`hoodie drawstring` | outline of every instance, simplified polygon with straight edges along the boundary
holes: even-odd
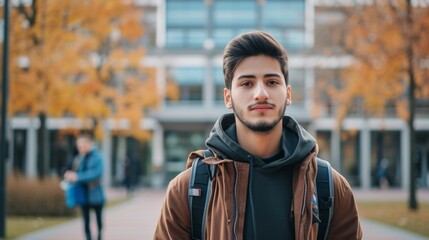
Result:
[[[248,158],[250,166],[250,174],[249,179],[250,177],[249,188],[249,195],[251,214],[252,217],[251,217],[253,229],[253,239],[257,239],[257,232],[255,215],[253,199],[253,157],[250,155],[248,155]]]

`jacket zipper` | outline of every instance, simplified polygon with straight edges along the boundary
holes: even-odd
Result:
[[[233,239],[238,239],[236,230],[237,220],[238,222],[237,204],[238,206],[237,199],[237,194],[238,172],[236,164],[236,162],[234,162],[235,175],[234,190],[234,215],[233,232]]]

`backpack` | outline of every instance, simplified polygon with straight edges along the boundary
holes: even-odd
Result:
[[[204,150],[204,158],[200,157],[196,158],[193,163],[191,169],[191,174],[188,189],[188,202],[191,219],[191,234],[192,240],[200,240],[204,239],[206,212],[206,208],[209,198],[211,190],[211,183],[215,175],[216,166],[204,163],[202,160],[213,155],[210,150]],[[320,240],[326,240],[333,212],[334,187],[333,184],[332,170],[330,165],[327,161],[317,158],[318,170],[316,178],[316,190],[317,200],[314,195],[313,203],[319,207],[313,209],[313,221],[319,223],[319,227],[317,239]]]

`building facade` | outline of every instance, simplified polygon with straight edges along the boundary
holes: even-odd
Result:
[[[320,157],[327,160],[348,179],[352,186],[359,188],[377,187],[376,174],[381,159],[387,159],[389,185],[398,188],[407,188],[409,184],[409,151],[416,151],[416,164],[418,168],[418,187],[429,188],[429,101],[421,101],[417,108],[416,129],[416,149],[409,149],[406,123],[393,113],[381,118],[364,117],[358,109],[343,121],[341,131],[337,130],[335,111],[336,103],[325,98],[323,91],[326,82],[337,77],[336,71],[349,65],[353,57],[340,54],[326,54],[320,50],[329,48],[335,53],[335,47],[329,32],[345,19],[332,1],[302,0],[148,0],[137,1],[144,10],[145,37],[141,42],[146,45],[147,54],[141,62],[146,66],[156,68],[159,91],[164,100],[158,110],[151,112],[141,125],[153,132],[152,140],[135,150],[136,143],[129,139],[112,137],[108,122],[106,126],[106,135],[100,147],[108,160],[106,184],[111,184],[120,177],[120,157],[132,151],[141,163],[146,183],[154,187],[163,187],[184,168],[188,154],[193,150],[205,148],[204,142],[217,118],[227,110],[223,102],[222,52],[226,43],[237,34],[255,29],[268,31],[278,39],[288,52],[293,103],[287,110],[286,114],[291,115],[316,137],[320,146]],[[37,120],[12,119],[12,129],[14,165],[18,160],[27,175],[34,175],[37,171],[35,155],[37,138]],[[169,78],[175,80],[180,89],[180,99],[176,101],[167,100],[163,94]],[[61,129],[66,119],[50,119],[48,126],[51,130]]]

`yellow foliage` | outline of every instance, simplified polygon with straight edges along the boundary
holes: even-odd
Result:
[[[385,113],[387,102],[397,102],[397,115],[407,120],[408,116],[404,98],[408,88],[410,66],[408,61],[406,47],[410,40],[414,51],[413,60],[415,67],[411,70],[415,72],[417,88],[425,89],[429,82],[425,69],[417,65],[429,55],[429,34],[423,34],[429,31],[429,8],[413,9],[413,24],[411,28],[407,27],[405,17],[406,6],[404,1],[394,1],[380,0],[368,5],[360,5],[355,7],[349,12],[344,42],[346,48],[356,59],[355,63],[341,73],[341,86],[335,91],[331,91],[331,97],[335,97],[335,101],[340,104],[337,115],[340,121],[346,117],[354,101],[362,99],[362,104],[365,114],[379,116]],[[421,93],[429,91],[422,90]]]
[[[131,127],[126,134],[137,135],[141,139],[150,135],[140,130],[139,122],[144,116],[145,109],[157,106],[160,94],[156,84],[154,69],[146,69],[140,63],[146,52],[137,41],[144,32],[141,22],[143,12],[130,1],[113,0],[62,1],[47,0],[45,1],[33,1],[34,6],[12,9],[11,14],[11,37],[10,60],[11,64],[10,79],[10,115],[21,114],[36,115],[42,112],[49,116],[61,117],[66,115],[78,117],[86,123],[94,120],[98,121],[95,131],[99,138],[102,134],[102,122],[108,118],[128,119]]]
[[[402,119],[407,120],[409,119],[408,102],[407,102],[403,100],[398,100],[396,104],[396,109],[397,115],[401,117]]]

